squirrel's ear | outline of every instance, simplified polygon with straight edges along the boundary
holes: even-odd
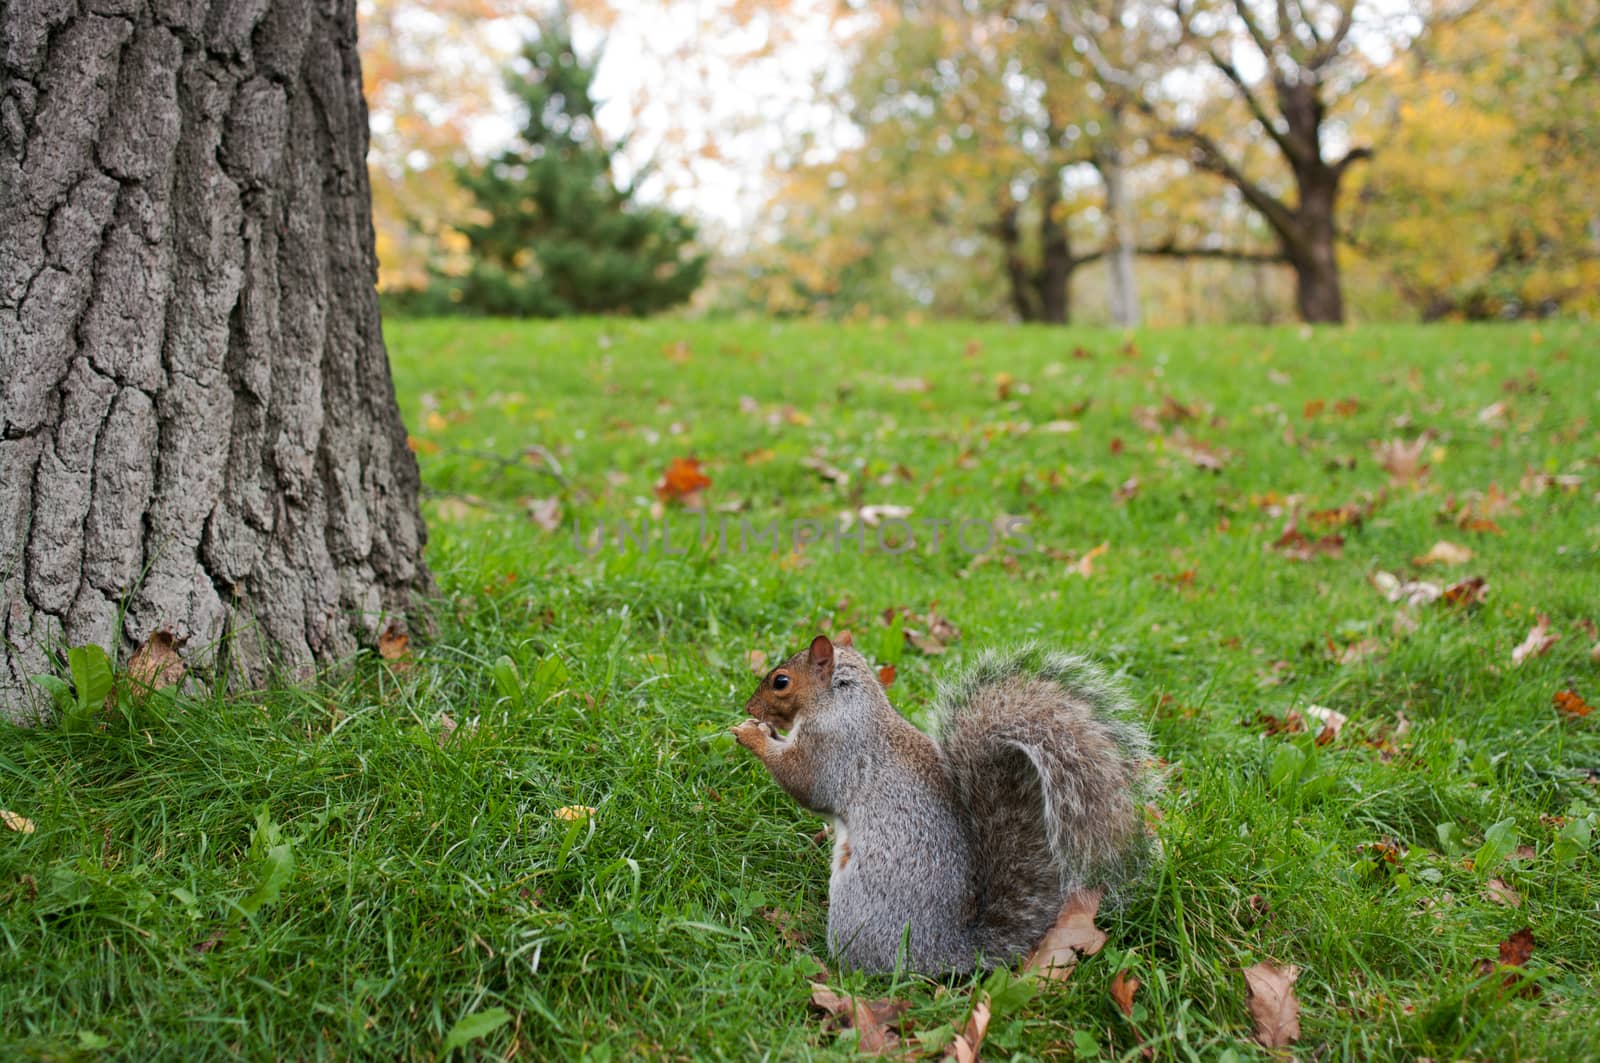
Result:
[[[810,664],[816,669],[822,673],[825,678],[831,680],[834,663],[834,646],[826,636],[818,635],[810,645],[808,656]]]

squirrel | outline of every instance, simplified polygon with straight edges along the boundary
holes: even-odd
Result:
[[[1146,764],[1151,744],[1124,694],[1087,658],[1029,647],[986,654],[937,699],[938,739],[923,733],[892,708],[877,674],[862,653],[818,635],[809,646],[767,673],[745,707],[750,717],[731,730],[802,807],[833,819],[834,833],[827,934],[830,951],[851,967],[871,973],[897,970],[948,975],[1009,965],[1037,944],[1075,891],[1101,885],[1116,903],[1156,849],[1142,811],[1155,786]]]

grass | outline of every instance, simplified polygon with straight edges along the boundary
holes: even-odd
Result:
[[[985,1058],[1256,1059],[1241,968],[1264,958],[1301,968],[1302,1058],[1581,1058],[1599,1041],[1600,884],[1594,847],[1578,835],[1600,798],[1600,716],[1565,718],[1551,703],[1558,690],[1600,702],[1600,665],[1581,626],[1600,602],[1599,334],[1579,326],[1107,333],[965,326],[396,322],[387,329],[406,423],[412,427],[428,493],[429,557],[441,587],[433,638],[394,662],[371,659],[320,681],[251,695],[192,694],[92,735],[11,731],[0,737],[0,805],[30,818],[32,834],[0,830],[0,1039],[7,1054],[38,1057],[436,1058],[457,1041],[484,1058],[806,1058],[850,1050],[806,1010],[822,947],[827,859],[817,826],[725,734],[754,680],[752,650],[777,658],[822,627],[896,666],[890,698],[919,720],[940,678],[982,648],[1029,638],[1091,652],[1122,675],[1172,766],[1160,809],[1166,858],[1147,896],[1119,913],[1101,913],[1111,944],[1065,982],[1011,993],[993,1023]],[[1036,550],[973,552],[950,535],[899,553],[816,544],[738,549],[738,522],[829,521],[863,505],[903,504],[915,520],[1023,518]],[[656,501],[652,486],[675,457],[697,456],[712,482],[703,501],[730,528],[727,545],[670,554],[582,541],[602,521],[639,520]],[[917,980],[834,977],[849,989],[903,997],[920,1031],[965,1021],[972,988]],[[1449,583],[1473,575],[1487,580],[1489,597],[1471,609],[1436,602],[1409,610],[1413,627],[1368,582],[1376,570]],[[1537,943],[1527,969],[1537,992],[1505,992],[1473,966],[1525,925]],[[1372,443],[1428,434],[1421,482],[1391,484]],[[1296,560],[1273,547],[1293,509],[1311,537],[1342,533],[1343,551]],[[1262,721],[1323,705],[1349,717],[1330,743]],[[1479,514],[1499,530],[1466,530],[1440,511],[1495,485],[1510,496]],[[961,631],[941,657],[906,643],[931,610]],[[1512,666],[1512,650],[1545,613],[1562,637],[1543,655]],[[1412,562],[1441,539],[1469,547],[1472,559],[1442,572]],[[1106,991],[1119,969],[1141,980],[1133,1019],[1123,1018]],[[547,532],[529,518],[527,500],[559,498],[562,527]],[[674,503],[665,508],[675,551],[689,543],[695,521]],[[1362,503],[1365,518],[1334,530],[1308,514]],[[1582,488],[1540,490],[1534,473],[1583,477]],[[849,474],[846,483],[801,465],[808,456]],[[1521,901],[1495,903],[1487,882],[1498,879]]]

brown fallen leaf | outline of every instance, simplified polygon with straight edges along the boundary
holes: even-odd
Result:
[[[1315,740],[1316,746],[1326,746],[1336,739],[1348,719],[1346,715],[1331,709],[1316,705],[1308,705],[1304,711],[1305,716],[1312,718],[1323,724]]]
[[[881,1054],[899,1045],[901,1032],[899,1024],[910,1006],[909,1002],[886,999],[870,1001],[847,994],[841,994],[820,983],[812,983],[811,1004],[846,1028],[855,1028],[858,1032],[858,1050],[863,1054]]]
[[[1262,726],[1262,733],[1269,736],[1284,734],[1296,734],[1305,732],[1307,728],[1303,715],[1297,710],[1291,709],[1281,717],[1267,713],[1258,713],[1254,722]]]
[[[409,650],[409,637],[404,627],[396,622],[391,622],[381,632],[378,639],[378,650],[381,658],[390,661],[397,661],[407,657]]]
[[[1594,707],[1590,705],[1574,690],[1564,690],[1556,693],[1553,700],[1556,707],[1562,715],[1575,718],[1580,718],[1588,715],[1594,711]]]
[[[1142,983],[1137,979],[1127,976],[1125,972],[1118,971],[1113,977],[1109,989],[1111,997],[1123,1014],[1128,1017],[1132,1017],[1134,995]]]
[[[1243,970],[1248,987],[1247,1005],[1255,1024],[1254,1039],[1266,1049],[1283,1048],[1299,1038],[1299,1005],[1292,988],[1299,972],[1296,966],[1281,967],[1266,960]]]
[[[1291,516],[1281,535],[1271,544],[1271,548],[1278,551],[1291,560],[1308,561],[1318,556],[1341,557],[1345,540],[1342,535],[1332,534],[1312,539],[1299,530],[1296,519]]]
[[[1107,935],[1093,924],[1103,892],[1101,888],[1079,890],[1068,897],[1054,923],[1028,957],[1024,965],[1025,970],[1037,972],[1046,979],[1063,980],[1070,976],[1080,957],[1096,954],[1107,941]]]
[[[677,502],[690,509],[699,508],[701,491],[712,484],[711,479],[703,473],[698,459],[691,457],[680,457],[672,459],[664,473],[654,486],[655,495],[664,503]]]
[[[1072,571],[1085,578],[1092,577],[1094,561],[1108,551],[1110,543],[1104,542],[1085,553],[1072,567]]]
[[[926,633],[908,628],[903,631],[906,642],[924,655],[942,655],[947,649],[942,641],[930,633]]]
[[[1444,590],[1442,597],[1445,602],[1450,605],[1465,608],[1480,604],[1485,601],[1488,595],[1488,586],[1484,577],[1470,577],[1453,584]]]
[[[885,688],[889,687],[894,683],[897,673],[895,666],[891,665],[884,665],[878,671],[877,675],[881,686]]]
[[[32,820],[15,812],[5,809],[0,809],[0,820],[6,827],[12,831],[25,834],[35,833],[36,827]]]
[[[186,666],[177,649],[177,644],[171,631],[161,630],[155,632],[135,651],[128,664],[127,673],[137,684],[149,689],[160,689],[174,685],[183,679]],[[380,638],[380,653],[383,648]]]
[[[820,457],[814,456],[807,456],[800,459],[799,465],[814,472],[827,482],[837,485],[842,486],[848,483],[848,474]]]
[[[1390,476],[1391,483],[1399,485],[1419,482],[1427,476],[1430,466],[1422,461],[1422,454],[1429,440],[1428,434],[1424,434],[1409,442],[1396,439],[1373,443],[1372,447],[1375,460]]]
[[[1545,654],[1561,636],[1557,633],[1550,631],[1549,619],[1546,615],[1540,614],[1535,625],[1531,628],[1525,640],[1512,650],[1512,661],[1514,666],[1519,666],[1527,659]]]
[[[1512,887],[1499,877],[1488,879],[1485,885],[1485,896],[1494,903],[1513,908],[1519,908],[1522,903],[1522,898]]]
[[[767,908],[760,911],[761,916],[777,929],[782,939],[793,948],[802,949],[809,945],[809,936],[795,927],[795,915],[784,909]]]
[[[1137,496],[1140,489],[1140,482],[1137,477],[1130,477],[1113,490],[1113,504],[1124,504]]]
[[[1371,637],[1341,646],[1328,640],[1329,652],[1337,664],[1350,665],[1366,658],[1379,654],[1382,650],[1382,643]]]
[[[746,654],[746,665],[752,673],[759,675],[766,675],[768,656],[765,650],[753,649]]]
[[[528,517],[536,526],[546,531],[555,531],[560,528],[562,514],[561,501],[557,496],[543,499],[531,498],[525,501],[525,511]]]
[[[1507,988],[1515,985],[1526,972],[1526,966],[1535,948],[1531,928],[1525,926],[1499,943],[1497,960],[1481,959],[1474,965],[1474,973],[1480,977],[1488,977],[1499,971],[1506,972],[1500,986]]]
[[[1435,543],[1426,554],[1413,558],[1413,564],[1422,567],[1436,564],[1449,566],[1463,564],[1471,560],[1474,556],[1472,550],[1461,545],[1442,540]]]
[[[964,1028],[946,1048],[944,1054],[946,1058],[953,1058],[959,1063],[977,1063],[982,1045],[991,1016],[989,997],[985,994],[976,1004]]]

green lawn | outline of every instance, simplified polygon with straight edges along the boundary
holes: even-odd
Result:
[[[1600,331],[1579,326],[1204,330],[1120,334],[969,325],[394,322],[387,329],[402,406],[423,466],[432,563],[441,591],[436,635],[391,663],[371,659],[314,687],[184,701],[99,735],[12,731],[0,738],[0,805],[34,821],[34,834],[0,830],[0,1055],[433,1059],[464,1016],[507,1020],[467,1045],[486,1058],[792,1058],[850,1050],[806,1005],[822,954],[828,857],[817,828],[726,735],[753,683],[751,653],[787,654],[818,630],[850,630],[863,651],[898,670],[890,698],[920,720],[938,682],[982,648],[1027,639],[1089,652],[1120,673],[1147,714],[1169,777],[1159,812],[1166,857],[1146,898],[1100,919],[1111,943],[1062,983],[1005,993],[984,1056],[1028,1058],[1256,1058],[1241,969],[1261,959],[1299,966],[1300,1058],[1583,1059],[1600,1040],[1600,864],[1585,831],[1600,803],[1600,716],[1566,717],[1553,702],[1563,690],[1600,705],[1594,623],[1600,610]],[[648,518],[657,481],[676,457],[701,461],[712,544],[694,544],[697,520],[672,501],[643,549],[616,546],[616,522]],[[880,550],[876,531],[793,549],[739,530],[785,535],[879,504],[910,507],[915,547]],[[910,1000],[916,1031],[965,1021],[973,986],[834,975],[834,985]],[[1369,577],[1488,582],[1482,604],[1391,604]],[[1523,926],[1536,940],[1523,992],[1473,970]],[[1371,444],[1423,435],[1424,478],[1391,482]],[[908,642],[933,612],[960,631],[941,656]],[[1562,635],[1545,654],[1512,661],[1539,613]],[[1471,550],[1468,562],[1425,569],[1412,562],[1442,540]],[[1141,981],[1129,1021],[1106,991],[1119,969]],[[1033,550],[981,533],[979,525],[1020,518]],[[1349,717],[1324,746],[1314,705]],[[1293,510],[1308,541],[1274,548]],[[950,521],[933,547],[924,518]],[[608,542],[580,538],[603,520]]]

